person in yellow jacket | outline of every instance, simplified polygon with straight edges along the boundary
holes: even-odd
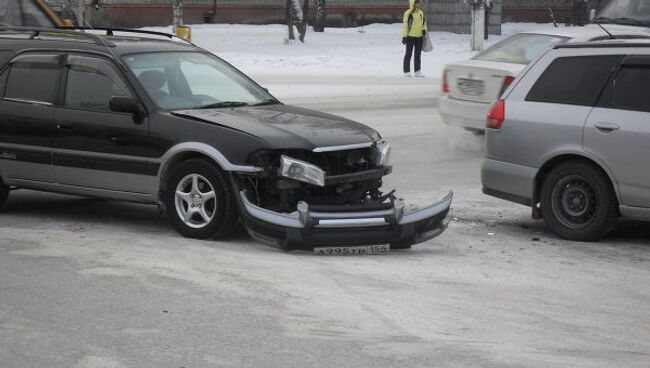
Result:
[[[406,53],[404,57],[403,68],[405,77],[410,77],[410,66],[413,53],[415,53],[414,62],[415,77],[425,77],[421,71],[421,54],[423,45],[424,37],[427,31],[427,27],[422,6],[421,0],[409,0],[409,9],[404,13],[403,20],[402,44],[406,46]]]

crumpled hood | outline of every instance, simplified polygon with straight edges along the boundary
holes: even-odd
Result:
[[[312,150],[318,147],[327,147],[371,142],[378,141],[381,137],[375,130],[356,122],[336,116],[296,107],[284,105],[271,105],[267,106],[231,108],[180,110],[171,113],[175,115],[222,126],[241,131],[266,141],[272,148],[291,149],[303,149]]]
[[[414,9],[415,0],[409,0],[409,8],[412,12]]]

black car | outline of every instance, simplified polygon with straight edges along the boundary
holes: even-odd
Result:
[[[174,41],[171,35],[129,30],[82,31],[0,27],[0,203],[4,203],[10,190],[20,188],[163,205],[178,232],[187,237],[203,239],[226,236],[241,220],[254,239],[285,249],[308,249],[325,246],[338,246],[338,251],[352,245],[389,244],[394,248],[405,248],[439,235],[445,229],[445,219],[451,204],[451,195],[433,206],[409,212],[402,201],[381,191],[382,177],[390,173],[390,147],[375,130],[355,122],[327,114],[284,105],[248,77],[214,55],[190,43]]]

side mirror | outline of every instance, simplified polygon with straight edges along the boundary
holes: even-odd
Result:
[[[134,122],[137,124],[141,124],[143,121],[145,113],[138,101],[130,97],[113,96],[110,101],[109,106],[110,110],[114,112],[127,113],[133,114],[134,118]]]

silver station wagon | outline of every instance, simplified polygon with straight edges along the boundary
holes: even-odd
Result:
[[[650,164],[646,160],[650,159],[650,42],[638,40],[613,40],[593,43],[558,45],[528,66],[490,111],[487,123],[487,151],[482,170],[483,193],[533,207],[534,218],[543,218],[552,230],[562,238],[583,241],[596,240],[611,232],[619,217],[650,220]]]

